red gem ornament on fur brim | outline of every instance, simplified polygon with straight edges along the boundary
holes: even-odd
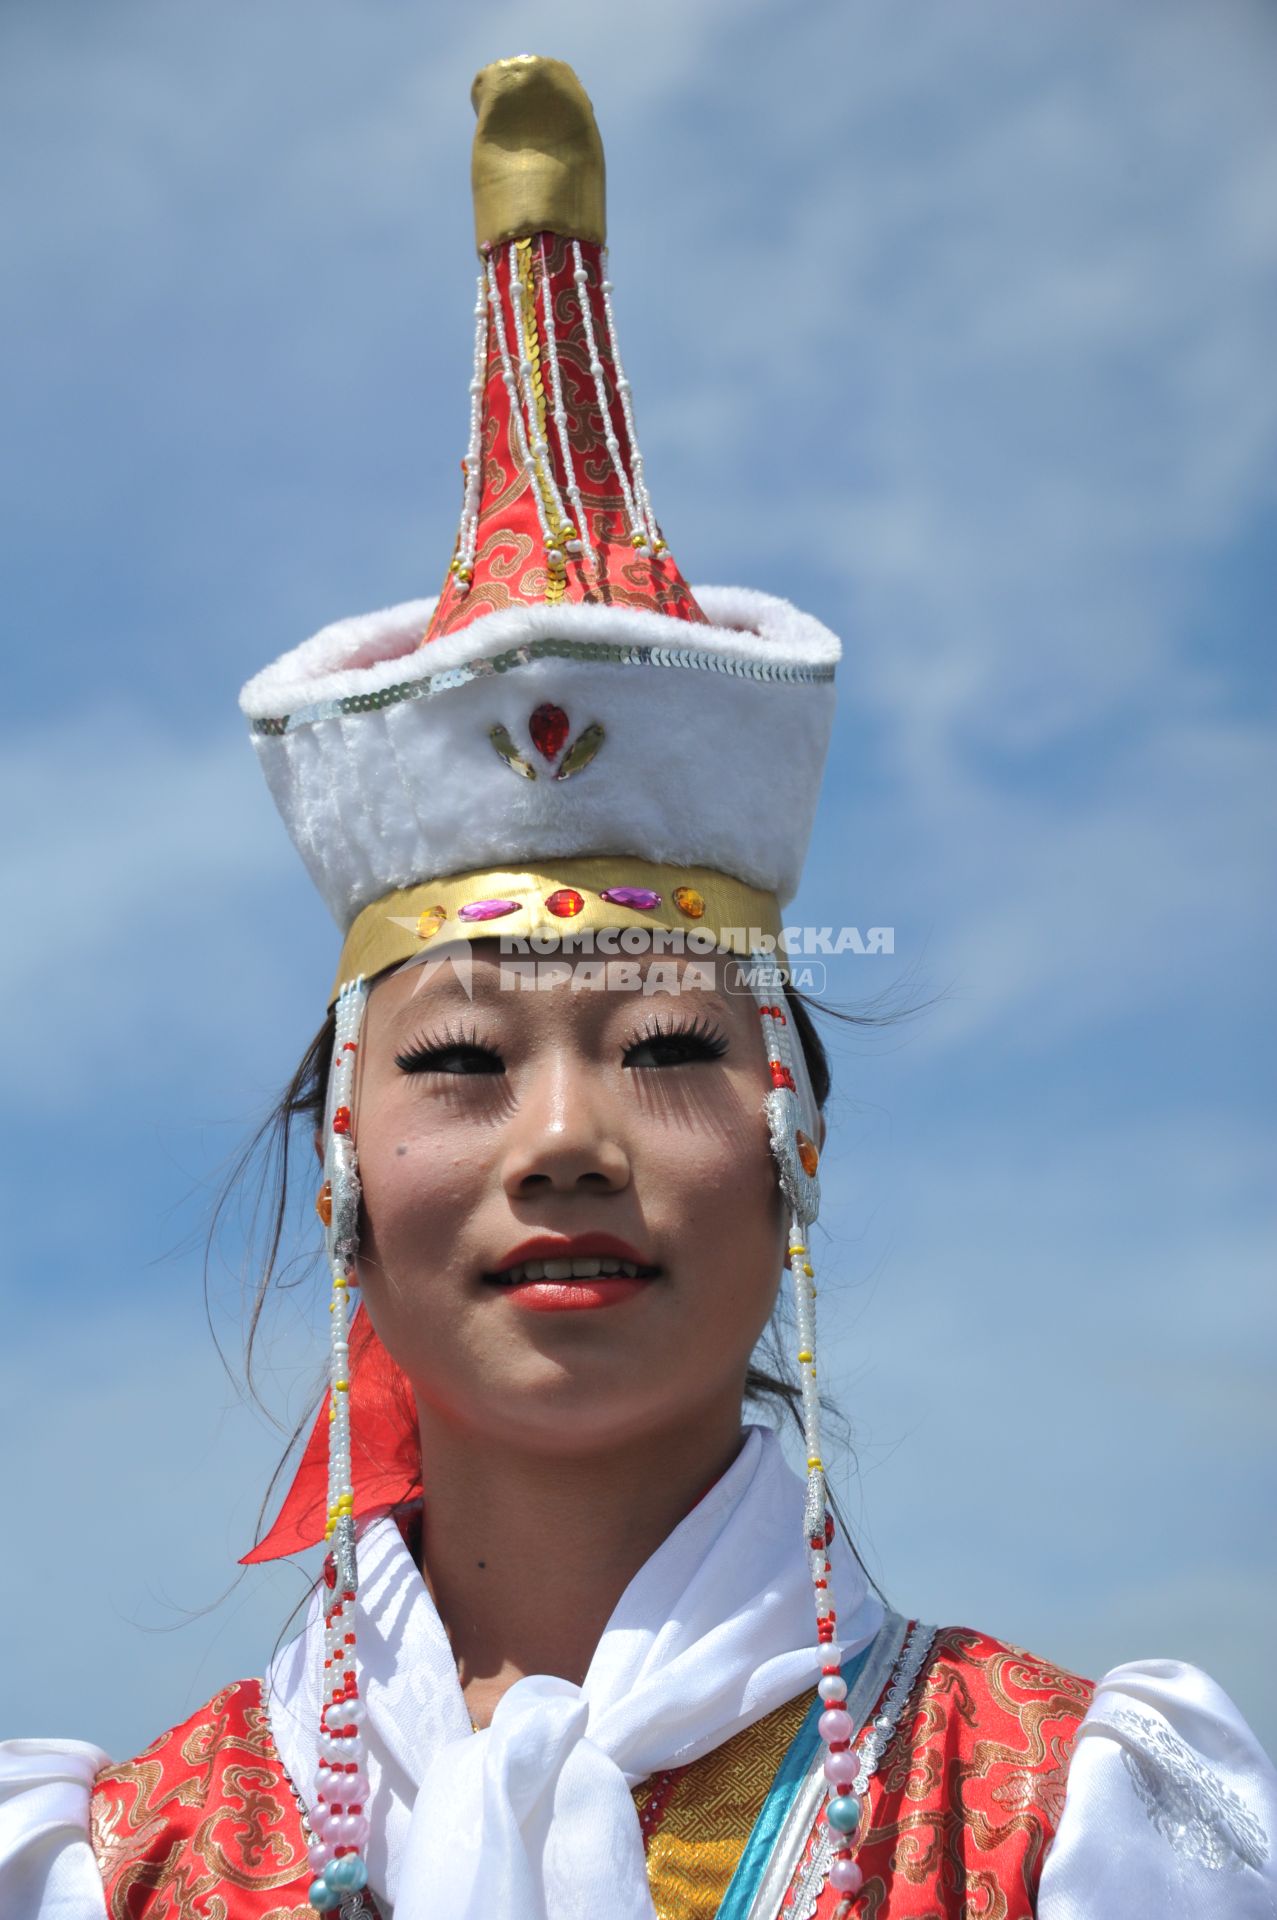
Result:
[[[494,63],[477,76],[471,94],[477,117],[472,169],[477,241],[480,253],[468,447],[461,524],[448,577],[423,639],[424,646],[488,613],[524,606],[587,605],[642,608],[695,624],[706,620],[670,555],[652,512],[628,382],[621,362],[606,266],[604,157],[590,102],[573,71],[561,62],[526,56]]]
[[[408,1381],[378,1337],[365,1310],[360,1310],[351,1324],[350,1343],[351,1417],[351,1475],[356,1518],[422,1497],[419,1435],[414,1398]],[[326,1395],[280,1510],[264,1539],[241,1559],[241,1564],[256,1564],[295,1554],[324,1541],[328,1500],[329,1395]]]

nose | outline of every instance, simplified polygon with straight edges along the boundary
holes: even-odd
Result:
[[[508,1126],[502,1181],[510,1198],[526,1198],[541,1192],[615,1192],[627,1186],[631,1176],[630,1159],[616,1124],[618,1117],[605,1089],[597,1085],[588,1065],[565,1050],[546,1056],[526,1084]]]

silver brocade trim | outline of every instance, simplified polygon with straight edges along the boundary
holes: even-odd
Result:
[[[1122,1737],[1121,1757],[1135,1792],[1151,1823],[1175,1851],[1211,1871],[1236,1872],[1247,1866],[1261,1872],[1269,1856],[1268,1834],[1238,1794],[1223,1786],[1197,1755],[1161,1721],[1122,1706],[1098,1718],[1094,1731],[1114,1730]]]
[[[253,735],[277,736],[336,717],[380,710],[408,701],[431,698],[476,680],[495,676],[548,657],[624,666],[677,667],[710,671],[758,681],[789,684],[820,684],[834,680],[833,665],[801,666],[751,661],[694,648],[639,644],[627,645],[547,639],[531,641],[498,654],[404,683],[396,683],[369,694],[356,694],[321,702],[277,718],[255,718],[250,725]]]
[[[916,1623],[902,1648],[882,1707],[860,1749],[860,1768],[851,1792],[863,1795],[881,1760],[933,1644],[937,1628]],[[834,1840],[827,1822],[821,1820],[811,1852],[795,1883],[792,1912],[793,1920],[814,1920],[833,1862]]]

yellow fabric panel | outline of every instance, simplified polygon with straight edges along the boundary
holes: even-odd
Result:
[[[781,1707],[675,1775],[658,1775],[633,1791],[646,1839],[648,1879],[658,1920],[714,1920],[781,1763],[815,1698],[813,1689]]]

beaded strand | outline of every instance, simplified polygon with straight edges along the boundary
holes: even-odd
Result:
[[[825,1707],[817,1727],[826,1750],[825,1773],[831,1792],[826,1818],[830,1841],[827,1881],[843,1896],[855,1895],[862,1881],[854,1855],[863,1799],[845,1791],[858,1777],[850,1747],[855,1729],[846,1708],[847,1687],[841,1673],[842,1655],[836,1639],[837,1617],[829,1553],[834,1525],[828,1511],[816,1361],[816,1291],[807,1230],[818,1215],[817,1149],[799,1122],[815,1128],[818,1114],[805,1061],[792,1041],[784,1001],[784,976],[774,959],[756,950],[751,954],[751,982],[758,1005],[772,1088],[766,1097],[770,1134],[791,1216],[787,1245],[792,1282],[807,1473],[804,1531],[822,1662],[818,1690]]]
[[[535,462],[523,416],[521,400],[514,367],[510,352],[493,254],[488,252],[486,267],[489,303],[512,423],[515,429],[516,451],[532,494],[546,554],[556,545],[544,505]],[[516,274],[512,279],[512,302],[514,288],[518,283]],[[521,310],[515,303],[516,314]]]
[[[332,1279],[329,1391],[329,1488],[325,1537],[331,1544],[331,1574],[324,1568],[330,1596],[325,1604],[324,1681],[310,1861],[316,1876],[308,1891],[309,1904],[323,1914],[340,1907],[344,1920],[354,1920],[364,1909],[361,1890],[368,1884],[364,1850],[368,1836],[366,1755],[361,1731],[365,1715],[358,1689],[355,1622],[357,1563],[351,1465],[349,1332],[351,1288],[358,1286],[356,1253],[360,1186],[351,1129],[354,1075],[368,988],[362,975],[342,989],[336,1004],[334,1045],[325,1110],[325,1228]]]
[[[574,266],[573,278],[578,292],[578,301],[594,387],[608,452],[624,501],[631,544],[639,554],[650,554],[652,550],[647,531],[621,457],[621,450],[614,430],[605,386],[603,365],[599,356],[588,292],[588,274],[585,268],[579,241],[573,239],[571,243]]]
[[[473,577],[482,489],[482,421],[488,345],[488,313],[485,276],[480,272],[474,311],[476,322],[473,369],[469,392],[471,400],[469,431],[465,468],[466,482],[456,553],[450,567],[459,593],[468,593]]]
[[[601,282],[605,316],[618,392],[621,402],[628,440],[634,493],[641,523],[654,552],[658,554],[665,550],[665,544],[656,526],[644,474],[644,465],[638,441],[631,397],[631,384],[625,374],[621,358],[611,299],[612,283],[606,276],[608,257],[605,249],[602,257],[603,275]]]
[[[565,551],[572,557],[582,556],[593,569],[597,566],[597,559],[589,537],[587,517],[572,456],[571,442],[565,407],[554,317],[550,275],[543,234],[539,246],[541,267],[543,320],[551,382],[552,413],[560,447],[569,498],[575,518],[570,535],[564,539]]]
[[[527,438],[532,460],[532,478],[548,510],[542,517],[545,526],[552,511],[555,520],[546,547],[546,564],[552,574],[562,574],[566,566],[566,549],[569,538],[575,539],[575,531],[569,528],[563,502],[554,476],[548,448],[540,423],[529,342],[529,320],[535,321],[535,293],[533,289],[533,313],[525,318],[524,301],[526,293],[519,262],[519,242],[511,241],[508,248],[510,292],[519,360],[518,372],[526,422]]]

